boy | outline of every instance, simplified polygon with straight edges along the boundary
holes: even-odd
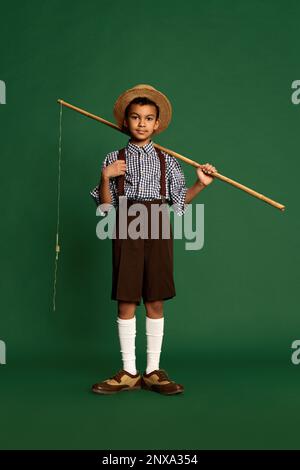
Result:
[[[158,239],[134,239],[130,238],[120,239],[118,231],[119,225],[118,218],[121,207],[119,197],[126,196],[128,206],[138,202],[145,206],[149,217],[151,205],[160,204],[166,200],[169,205],[174,205],[177,213],[182,215],[193,198],[213,181],[214,177],[209,175],[218,170],[208,163],[196,169],[198,179],[191,188],[187,188],[181,166],[176,158],[154,148],[151,138],[166,129],[171,121],[172,111],[171,103],[165,95],[149,85],[141,84],[129,89],[119,96],[114,105],[114,115],[119,126],[129,134],[130,138],[125,149],[109,153],[103,161],[100,184],[90,192],[97,205],[110,202],[117,209],[116,218],[117,237],[112,240],[112,270],[113,274],[111,299],[118,301],[117,326],[122,355],[123,367],[114,376],[93,385],[92,391],[99,394],[108,394],[141,388],[167,395],[183,393],[184,387],[169,378],[165,370],[159,368],[159,364],[164,328],[163,302],[176,296],[173,275],[173,240],[171,227],[169,238],[161,239],[161,227]],[[146,310],[147,367],[143,374],[138,373],[135,362],[136,308],[142,296]],[[132,216],[127,216],[127,222],[132,220]]]

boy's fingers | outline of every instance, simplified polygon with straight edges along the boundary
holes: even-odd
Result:
[[[204,170],[209,173],[212,173],[217,172],[216,168],[212,165],[207,163],[205,166]]]

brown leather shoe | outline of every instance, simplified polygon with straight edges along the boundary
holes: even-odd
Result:
[[[99,383],[94,384],[92,387],[92,392],[99,394],[112,394],[123,391],[134,390],[141,389],[141,377],[140,372],[134,375],[128,372],[123,369],[121,369],[113,376]]]
[[[141,379],[141,388],[144,389],[154,391],[163,394],[167,395],[171,395],[181,393],[184,391],[183,385],[175,383],[175,382],[170,380],[165,370],[163,369],[157,369],[147,374],[144,372]]]

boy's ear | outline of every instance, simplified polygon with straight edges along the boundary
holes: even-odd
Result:
[[[159,128],[160,124],[160,119],[157,119],[154,126],[154,130],[157,130]]]

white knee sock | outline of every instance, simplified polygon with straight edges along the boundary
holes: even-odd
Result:
[[[159,369],[159,364],[164,328],[164,317],[156,319],[150,318],[146,315],[146,325],[147,347],[147,364],[146,373],[148,374],[154,370]]]
[[[136,317],[129,319],[123,319],[117,316],[118,331],[120,344],[120,352],[122,353],[123,369],[132,374],[137,374],[136,365],[135,347],[136,327]]]

